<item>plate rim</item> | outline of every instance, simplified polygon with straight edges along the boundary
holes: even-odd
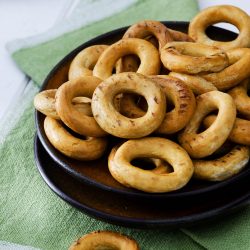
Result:
[[[230,202],[225,205],[194,215],[194,214],[181,217],[173,219],[141,219],[129,217],[120,216],[111,214],[107,212],[104,212],[95,208],[92,208],[75,200],[63,191],[50,179],[41,163],[39,159],[38,152],[38,143],[41,143],[42,148],[43,146],[37,134],[35,134],[34,139],[34,155],[36,166],[43,180],[54,193],[66,202],[72,206],[92,217],[110,223],[122,226],[126,226],[136,228],[144,228],[167,227],[172,228],[176,227],[183,226],[193,225],[197,223],[206,221],[213,218],[220,216],[225,215],[235,210],[240,208],[249,203],[250,199],[250,191],[246,194],[241,197],[234,200]],[[59,171],[64,171],[60,168],[59,166]],[[47,155],[49,153],[44,149]],[[54,160],[49,156],[52,161]]]
[[[195,190],[178,193],[178,189],[176,192],[162,193],[146,193],[135,190],[132,192],[128,190],[124,190],[109,186],[105,184],[96,181],[88,177],[83,175],[72,168],[57,156],[58,152],[60,154],[50,143],[44,136],[39,125],[39,118],[42,114],[35,109],[35,123],[38,136],[40,140],[47,152],[56,163],[59,164],[62,169],[78,180],[105,190],[132,197],[144,199],[168,199],[185,198],[187,197],[204,195],[213,191],[223,189],[225,186],[232,185],[237,182],[245,175],[250,175],[250,169],[240,173],[224,181],[216,183],[208,187],[203,188]],[[95,37],[80,45],[70,52],[59,61],[53,68],[49,73],[45,79],[39,91],[44,90],[47,85],[49,80],[57,70],[61,67],[71,58],[84,48],[88,47],[89,45],[97,43],[99,39],[104,39],[110,36],[117,34],[117,32],[121,32],[126,30],[130,26],[126,26],[105,33]],[[169,26],[173,25],[182,26],[187,26],[190,22],[182,21],[163,21],[161,22]],[[215,27],[216,31],[225,30],[224,28]],[[234,33],[230,31],[226,30],[227,32]]]

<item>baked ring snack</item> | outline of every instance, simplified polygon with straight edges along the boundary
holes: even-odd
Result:
[[[115,63],[122,57],[131,54],[137,55],[140,59],[140,64],[137,72],[146,75],[154,75],[159,73],[160,69],[160,59],[158,51],[151,43],[145,40],[136,38],[126,38],[128,39],[123,39],[111,45],[103,52],[93,70],[93,75],[100,78],[104,80],[105,79],[112,75],[113,68],[115,67]]]
[[[156,82],[162,89],[166,96],[167,101],[171,101],[175,108],[168,112],[166,112],[165,117],[159,128],[154,132],[161,134],[172,134],[177,132],[184,128],[190,120],[195,111],[196,103],[195,98],[192,91],[181,81],[179,79],[173,78],[169,76],[164,77],[158,76],[149,77]]]
[[[250,119],[250,98],[247,93],[250,88],[250,79],[247,79],[229,91],[228,94],[234,99],[236,106],[238,112],[242,115],[248,119]]]
[[[129,72],[114,75],[105,80],[95,89],[92,100],[92,111],[95,119],[102,129],[115,136],[123,138],[139,138],[148,135],[159,127],[164,118],[166,109],[166,101],[165,96],[160,87],[153,81],[147,77],[137,73]],[[135,93],[144,96],[148,104],[148,110],[144,116],[136,119],[126,117],[118,112],[114,105],[114,98],[119,94],[126,92]]]
[[[206,80],[200,76],[196,75],[191,75],[180,73],[175,72],[171,72],[170,71],[169,76],[177,78],[181,80],[192,90],[194,94],[199,95],[210,91],[217,90],[217,88],[210,82]]]
[[[227,67],[223,70],[219,72],[215,73],[211,73],[202,75],[203,78],[210,82],[216,87],[220,90],[227,90],[237,85],[244,80],[249,77],[250,77],[250,69],[249,65],[250,61],[250,49],[248,48],[237,48],[239,49],[234,49],[227,51],[227,53],[229,60],[229,66]]]
[[[193,18],[190,23],[188,32],[189,36],[199,43],[216,46],[225,50],[227,50],[235,48],[250,47],[250,19],[247,13],[240,9],[234,6],[226,5],[218,5],[220,6],[215,6],[207,8],[203,10]],[[236,26],[239,30],[239,35],[235,40],[227,42],[216,41],[211,39],[207,36],[205,31],[207,27],[216,23],[220,23],[221,22],[225,22],[230,23]]]
[[[83,76],[92,76],[93,72],[92,71],[101,54],[102,54],[104,50],[108,48],[108,45],[94,45],[84,49],[76,55],[72,62],[71,62],[69,70],[68,75],[69,80],[75,79],[75,78]]]
[[[95,231],[88,234],[87,234],[80,238],[72,244],[69,248],[69,250],[94,250],[103,249],[103,250],[107,249],[113,250],[111,249],[118,250],[140,250],[139,246],[135,240],[125,235],[116,232],[106,231]]]
[[[113,148],[109,156],[108,165],[111,175],[119,182],[125,186],[134,188],[145,192],[156,193],[168,192],[180,189],[188,183],[193,174],[193,165],[191,160],[186,151],[177,144],[167,139],[156,137],[147,137],[145,138],[130,140],[124,143],[118,148]],[[159,174],[149,170],[144,170],[131,165],[132,160],[142,156],[145,157],[153,157],[165,160],[167,162],[172,166],[174,171],[170,173]]]
[[[34,105],[37,110],[45,115],[55,119],[60,119],[56,111],[55,104],[55,96],[57,89],[48,89],[50,90],[45,90],[41,92],[38,93],[34,98]]]
[[[56,119],[60,120],[60,118],[56,111],[55,104],[55,96],[57,89],[49,89],[38,93],[34,98],[34,105],[37,110],[45,115],[50,117]],[[77,97],[72,100],[72,103],[77,110],[82,113],[89,116],[92,116],[91,103],[85,98],[81,97]]]
[[[56,93],[56,110],[62,121],[71,129],[77,133],[82,135],[89,136],[98,137],[105,136],[107,133],[101,129],[93,117],[88,116],[84,115],[74,108],[72,103],[72,99],[76,97],[81,96],[92,98],[92,95],[97,86],[100,84],[101,80],[93,76],[84,76],[86,77],[77,78],[73,80],[69,81],[65,83],[59,87]]]
[[[247,164],[249,160],[250,153],[249,148],[248,146],[238,145],[236,145],[230,152],[223,156],[217,159],[211,160],[193,160],[194,168],[194,178],[206,180],[211,181],[222,181],[227,179],[235,175],[241,171]]]
[[[164,66],[171,71],[184,73],[191,74],[196,74],[202,72],[216,72],[220,71],[226,67],[227,67],[229,63],[228,58],[225,52],[215,47],[206,45],[189,42],[169,42],[162,48],[160,52],[161,56],[161,60]]]
[[[86,139],[81,139],[74,136],[66,130],[61,121],[48,117],[46,117],[44,121],[44,127],[45,133],[48,139],[53,146],[59,151],[63,154],[69,157],[74,159],[88,161],[97,159],[101,157],[104,153],[106,149],[107,145],[107,138],[98,138],[90,137]]]
[[[159,45],[159,49],[163,48],[166,43],[169,42],[173,41],[172,37],[168,29],[165,25],[158,21],[150,20],[145,20],[134,24],[130,26],[124,34],[123,39],[130,38],[139,38],[143,39],[149,36],[149,35],[153,35],[158,41]]]
[[[221,147],[228,137],[233,127],[235,121],[236,115],[236,108],[233,100],[230,95],[219,91],[211,91],[201,95],[196,98],[197,103],[196,110],[190,121],[183,132],[178,137],[180,145],[188,152],[191,157],[196,158],[200,158],[208,156],[214,153],[217,149]],[[209,128],[202,132],[198,134],[199,127],[204,117],[213,111],[218,110],[218,114],[215,121]]]
[[[238,144],[249,145],[250,147],[250,121],[248,120],[243,119],[239,118],[236,118],[234,125],[229,135],[228,139],[233,142]],[[207,128],[213,123],[216,118],[216,116],[214,115],[208,115],[203,121],[204,126]]]

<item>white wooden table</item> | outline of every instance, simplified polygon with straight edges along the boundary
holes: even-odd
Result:
[[[47,30],[62,19],[70,10],[70,6],[75,5],[78,0],[45,0],[41,1],[27,0],[1,0],[0,3],[0,76],[0,120],[2,119],[11,105],[24,90],[27,83],[27,79],[25,76],[17,67],[6,50],[5,46],[7,42],[19,38],[24,38],[29,36],[33,36]],[[245,10],[246,12],[250,13],[250,0],[199,0],[199,5],[201,9],[212,5],[223,4],[230,4],[235,5]],[[225,26],[231,29],[233,26]]]

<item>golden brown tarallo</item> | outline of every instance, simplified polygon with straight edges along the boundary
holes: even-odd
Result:
[[[236,108],[233,100],[230,95],[219,91],[211,91],[201,95],[196,98],[197,103],[196,110],[190,121],[183,132],[179,136],[179,141],[181,146],[188,152],[191,157],[196,158],[202,158],[210,155],[214,153],[217,149],[221,147],[228,137],[233,127],[235,121],[236,115]],[[211,112],[218,110],[218,114],[216,119],[214,123],[206,130],[200,133],[198,131],[202,122],[203,118]]]
[[[133,54],[137,55],[140,59],[140,64],[137,72],[146,75],[154,75],[159,73],[160,69],[160,59],[158,50],[149,42],[143,39],[135,38],[126,38],[128,39],[123,39],[109,46],[109,48],[105,50],[100,57],[98,61],[93,70],[93,75],[102,79],[103,80],[111,76],[116,63],[121,57],[128,55]]]
[[[89,136],[98,137],[105,136],[107,133],[100,128],[100,127],[92,116],[84,115],[78,110],[75,109],[72,103],[72,99],[76,97],[81,96],[92,98],[93,93],[97,86],[100,84],[101,80],[93,76],[84,76],[86,77],[77,78],[73,80],[69,81],[65,83],[59,87],[56,93],[56,109],[62,121],[71,129],[77,133],[82,135]]]
[[[137,138],[149,135],[151,133],[159,127],[165,117],[166,107],[166,100],[164,92],[161,89],[154,81],[147,77],[137,73],[130,72],[124,73],[116,74],[103,81],[95,90],[92,100],[92,111],[95,119],[102,129],[115,136],[123,138]],[[135,93],[144,97],[148,104],[148,109],[144,116],[137,118],[129,118],[119,113],[114,105],[114,98],[119,94],[127,92]]]
[[[130,237],[127,236],[120,233],[109,231],[95,231],[90,233],[83,236],[74,242],[69,248],[69,250],[99,250],[97,249],[103,250],[107,249],[113,250],[111,249],[118,250],[140,250],[139,246],[135,240]]]
[[[111,175],[119,182],[125,186],[134,188],[145,192],[156,193],[168,192],[180,189],[188,183],[193,174],[193,165],[189,156],[185,150],[177,144],[167,139],[156,137],[148,137],[139,139],[129,140],[118,147],[113,148],[109,156],[108,164]],[[152,157],[165,160],[167,162],[173,167],[173,172],[167,173],[159,173],[149,170],[144,170],[130,164],[132,160],[142,156],[145,157]]]
[[[233,98],[236,105],[237,111],[248,120],[250,119],[250,98],[248,95],[248,91],[250,88],[250,78],[246,79],[241,83],[229,91],[228,94]]]
[[[247,13],[240,9],[234,6],[228,5],[219,5],[207,8],[198,13],[191,21],[189,27],[189,33],[188,31],[189,36],[199,43],[216,46],[225,50],[227,50],[235,48],[239,48],[250,47],[250,19]],[[208,37],[206,33],[206,28],[209,26],[221,22],[225,22],[230,23],[234,25],[238,28],[239,32],[238,36],[235,40],[227,42],[215,41]]]
[[[74,159],[87,161],[90,160],[94,160],[100,158],[104,153],[106,149],[107,143],[107,138],[96,138],[92,137],[84,138],[79,138],[73,135],[69,132],[67,130],[61,121],[48,117],[46,117],[44,123],[44,129],[47,137],[52,145],[59,151],[63,154],[69,157]]]
[[[194,178],[206,180],[211,181],[222,181],[227,179],[235,175],[241,171],[247,164],[248,163],[250,154],[249,147],[241,145],[236,145],[230,152],[223,156],[219,158],[212,160],[195,160],[193,161],[194,167]]]
[[[250,49],[248,48],[240,48],[236,49],[233,49],[226,52],[228,56],[229,60],[229,66],[219,72],[206,74],[202,75],[202,77],[213,84],[219,90],[225,91],[237,85],[244,80],[249,77],[250,77],[250,69],[249,65],[250,61]]]
[[[76,55],[70,65],[68,76],[69,80],[72,80],[79,77],[86,76],[92,76],[93,72],[92,71],[98,60],[103,51],[108,48],[108,45],[94,45],[84,49]]]
[[[203,72],[217,72],[222,70],[227,67],[229,63],[227,55],[223,50],[217,48],[217,47],[200,44],[189,42],[170,42],[163,47],[160,52],[161,56],[161,60],[165,67],[171,71],[189,74],[195,74]]]
[[[250,147],[250,121],[248,120],[242,119],[237,117],[235,121],[234,125],[229,135],[228,139],[233,142],[238,144],[249,145]],[[203,122],[204,126],[207,128],[212,125],[215,120],[216,120],[216,116],[214,115],[210,115],[206,117]]]
[[[48,90],[45,90],[41,92],[38,93],[34,98],[34,105],[36,109],[45,115],[53,118],[56,119],[60,120],[60,118],[56,111],[55,102],[55,97],[57,89],[52,89]],[[91,103],[89,99],[88,98],[80,97],[76,97],[72,100],[72,104],[73,104],[75,109],[76,109],[83,114],[88,116],[92,116]]]

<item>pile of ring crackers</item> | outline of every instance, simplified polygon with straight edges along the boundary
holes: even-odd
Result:
[[[47,136],[52,145],[63,154],[74,159],[88,161],[99,159],[105,152],[109,154],[107,165],[112,176],[123,185],[146,192],[156,193],[177,190],[186,185],[192,177],[212,181],[221,181],[233,176],[246,167],[249,160],[250,130],[250,99],[248,95],[250,71],[250,17],[243,11],[233,6],[223,5],[208,8],[199,13],[190,23],[187,34],[170,29],[158,21],[146,20],[130,26],[120,40],[111,45],[94,45],[84,49],[73,59],[68,74],[68,80],[57,89],[46,90],[37,94],[34,100],[36,109],[45,114],[44,129]],[[73,244],[69,249],[93,249],[87,246],[107,247],[112,246],[125,250],[140,249],[134,240],[116,233],[98,231],[85,236]],[[239,28],[239,35],[235,40],[226,42],[211,40],[206,33],[206,27],[219,22],[228,22]],[[146,170],[133,165],[133,159],[145,159],[148,164],[153,164],[155,168]],[[106,151],[110,136],[123,139],[110,152]]]
[[[208,8],[201,12],[190,22],[188,34],[170,29],[158,21],[148,20],[139,22],[129,27],[120,40],[110,45],[93,45],[82,50],[72,61],[68,75],[69,80],[56,89],[46,90],[37,94],[34,100],[35,108],[46,115],[44,123],[44,130],[51,144],[64,155],[76,159],[86,161],[98,159],[104,154],[109,154],[107,165],[112,176],[123,185],[146,192],[157,193],[178,190],[187,184],[192,177],[212,181],[221,181],[231,177],[246,167],[249,159],[250,131],[250,98],[247,93],[249,84],[250,70],[250,18],[244,11],[232,6],[224,5]],[[227,42],[211,40],[206,34],[206,27],[221,21],[232,23],[239,29],[239,35],[235,40]],[[134,166],[132,160],[142,158],[155,166],[155,168],[147,170]],[[108,152],[107,147],[110,136],[122,138],[121,143]]]

